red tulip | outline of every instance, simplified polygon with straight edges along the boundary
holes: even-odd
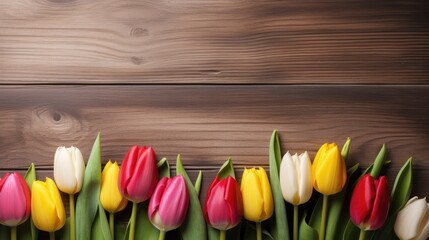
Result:
[[[176,176],[172,178],[163,177],[158,183],[148,206],[148,216],[151,223],[161,231],[166,232],[178,228],[184,221],[187,213],[189,202],[189,197],[185,181],[183,176]]]
[[[382,176],[375,180],[370,174],[365,174],[358,182],[353,192],[350,205],[350,213],[351,219],[355,225],[364,230],[374,230],[380,228],[384,223],[388,214],[390,202],[390,197],[386,178]]]
[[[219,230],[227,230],[232,228],[239,224],[243,215],[243,202],[240,187],[235,179],[230,176],[226,178],[221,180],[217,177],[215,178],[209,187],[207,194],[206,199],[204,210],[204,216],[206,221],[210,226]]]
[[[137,203],[142,202],[150,198],[155,188],[158,181],[158,175],[156,163],[156,156],[154,151],[151,147],[147,148],[145,145],[139,149],[135,144],[128,152],[123,161],[119,174],[119,178],[118,182],[120,191],[123,196],[129,200]]]
[[[30,215],[31,207],[31,197],[30,190],[27,184],[22,176],[19,173],[15,172],[13,173],[6,173],[4,177],[0,180],[0,223],[7,226],[14,227],[26,221]]]

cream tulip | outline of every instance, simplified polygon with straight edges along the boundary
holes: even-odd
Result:
[[[284,156],[281,163],[280,170],[280,184],[282,193],[285,200],[290,203],[294,205],[299,205],[307,202],[310,198],[312,194],[313,187],[312,182],[311,165],[311,161],[309,156],[307,152],[302,153],[298,157],[298,153],[292,156],[288,151]]]
[[[426,202],[426,198],[419,199],[416,197],[412,197],[407,203],[402,210],[398,213],[394,227],[394,230],[397,236],[402,240],[423,240],[428,239],[429,235],[429,203]]]
[[[70,194],[74,194],[80,191],[82,187],[84,173],[85,171],[85,165],[82,154],[78,148],[71,146],[73,147],[68,148],[64,147],[58,147],[55,154],[54,163],[54,177],[56,184],[61,191]]]

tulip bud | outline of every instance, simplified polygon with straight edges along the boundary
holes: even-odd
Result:
[[[382,176],[375,180],[370,174],[365,174],[358,182],[353,191],[350,204],[350,217],[353,223],[361,229],[366,230],[375,230],[381,227],[384,223],[388,214],[390,202],[389,192],[386,178]]]
[[[325,143],[320,148],[317,153],[312,166],[312,170],[313,186],[316,190],[324,195],[330,195],[335,194],[341,191],[345,185],[347,178],[347,172],[345,164],[337,145],[334,143],[329,144]]]
[[[109,160],[102,171],[101,180],[100,201],[104,209],[111,213],[115,213],[120,211],[124,209],[128,202],[121,194],[118,185],[119,167],[116,161],[113,163]]]
[[[147,148],[145,145],[139,149],[135,144],[128,152],[123,161],[119,174],[119,189],[122,195],[129,200],[137,203],[142,202],[150,198],[155,188],[158,181],[158,175],[156,163],[156,156],[154,151],[151,147]]]
[[[60,190],[65,193],[70,194],[74,194],[80,191],[82,187],[83,182],[83,178],[85,170],[85,165],[82,154],[78,148],[71,146],[73,147],[68,148],[64,147],[58,147],[55,154],[54,161],[54,178],[57,185]]]
[[[271,217],[273,213],[273,200],[272,196],[271,187],[267,175],[265,171],[261,166],[259,169],[251,168],[253,169],[245,169],[242,177],[241,184],[241,190],[243,195],[243,199],[244,215],[245,219],[255,222],[261,222]]]
[[[2,224],[11,227],[15,227],[20,224],[26,221],[30,215],[30,190],[27,184],[22,176],[19,173],[15,172],[13,173],[6,173],[4,177],[0,181],[0,224]]]
[[[187,213],[189,202],[189,198],[186,184],[184,180],[183,176],[176,176],[172,178],[165,177],[160,180],[150,200],[148,208],[148,217],[152,224],[161,231],[166,232],[178,228],[184,221]]]
[[[280,170],[280,184],[282,193],[285,200],[290,203],[296,206],[307,202],[311,197],[313,188],[312,184],[311,167],[311,161],[309,155],[305,152],[299,155],[295,154],[292,157],[288,151],[284,156],[281,163]]]
[[[407,203],[402,210],[398,213],[394,227],[394,230],[397,236],[402,240],[424,240],[429,238],[429,203],[426,202],[426,198],[419,199],[416,197],[412,197]]]
[[[230,176],[224,179],[220,180],[218,176],[217,176],[210,185],[208,189],[204,209],[204,217],[207,223],[212,227],[219,230],[225,231],[234,227],[239,224],[243,215],[243,205],[242,194],[239,186],[236,180]]]
[[[47,177],[45,182],[39,181],[33,182],[31,194],[31,214],[34,225],[39,229],[44,231],[51,232],[57,231],[63,227],[65,223],[66,219],[65,211],[63,203],[58,189],[53,180]]]

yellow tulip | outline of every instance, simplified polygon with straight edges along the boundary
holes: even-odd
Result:
[[[64,206],[58,189],[53,180],[47,177],[45,182],[41,181],[34,181],[32,186],[31,197],[31,214],[34,225],[39,229],[44,231],[51,232],[57,231],[63,227],[66,221],[66,216]]]
[[[109,159],[109,162],[105,166],[102,172],[101,181],[101,185],[100,200],[102,205],[104,209],[111,213],[115,213],[120,211],[124,209],[128,202],[121,194],[119,190],[118,183],[118,177],[120,168],[116,162],[112,163]]]
[[[271,187],[267,175],[265,171],[261,166],[259,169],[251,168],[253,169],[245,169],[242,177],[241,184],[241,188],[243,200],[244,216],[247,220],[255,222],[261,222],[271,217],[273,213],[273,200],[272,196]]]
[[[341,191],[345,184],[347,177],[347,172],[345,163],[341,155],[341,153],[337,145],[334,143],[329,144],[325,143],[320,148],[317,153],[313,163],[312,168],[313,187],[319,192],[325,195],[330,195],[335,194]]]

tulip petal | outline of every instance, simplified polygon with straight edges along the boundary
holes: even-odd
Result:
[[[259,167],[259,171],[257,171],[260,180],[262,193],[263,201],[263,214],[261,220],[262,221],[263,221],[271,217],[273,213],[273,202],[271,189],[267,174],[265,170],[261,167]]]
[[[421,199],[414,197],[408,201],[404,208],[398,213],[394,227],[395,232],[400,239],[416,239],[420,234],[422,238],[417,238],[420,239],[426,239],[425,230],[427,235],[429,221],[428,216],[429,212],[428,211],[429,206],[427,203],[425,198]],[[424,220],[426,220],[426,224],[424,224]]]
[[[20,174],[15,172],[11,174],[7,172],[0,183],[0,223],[4,225],[13,227],[18,225],[25,221],[29,217],[30,195],[29,189],[25,181]]]
[[[104,209],[111,213],[119,212],[125,208],[127,201],[121,194],[118,187],[118,183],[119,167],[116,161],[113,165],[110,159],[102,171],[101,180],[100,200]]]
[[[57,220],[56,215],[57,217],[56,208],[54,201],[51,197],[50,191],[48,188],[46,183],[41,181],[35,181],[32,186],[31,213],[32,219],[36,227],[41,230],[50,232],[54,231]]]
[[[299,200],[299,204],[302,204],[307,202],[310,198],[312,194],[313,188],[312,184],[311,165],[311,160],[306,150],[304,153],[299,156],[299,163],[296,165],[300,167],[297,169],[298,175]]]
[[[71,152],[67,148],[63,147],[59,147],[55,153],[54,164],[54,178],[57,184],[59,189],[63,192],[70,194],[74,194],[77,186],[76,176],[75,175],[75,167],[72,160]]]
[[[78,148],[72,147],[72,159],[74,160],[75,172],[75,176],[77,184],[76,188],[75,189],[75,193],[79,192],[80,191],[82,187],[84,174],[85,170],[85,163],[81,152]]]
[[[388,187],[387,180],[385,176],[381,176],[378,180],[375,180],[376,193],[374,201],[373,206],[372,212],[370,218],[370,222],[371,226],[370,229],[373,230],[380,228],[384,223],[386,221],[389,210],[390,201],[390,197]]]
[[[158,212],[161,219],[164,225],[164,231],[169,231],[178,228],[182,224],[185,219],[188,208],[189,202],[189,198],[186,185],[183,176],[177,176],[170,179],[169,180],[165,189],[163,192],[163,195],[159,205]]]
[[[357,183],[352,195],[350,205],[350,217],[353,223],[358,226],[362,229],[367,229],[370,227],[369,223],[369,219],[373,206],[374,199],[376,198],[376,190],[374,184],[374,179],[369,174],[365,174]]]
[[[297,173],[292,157],[288,151],[284,156],[281,163],[280,168],[280,185],[282,192],[283,198],[288,202],[294,205],[298,205],[299,204],[298,183],[298,178]]]
[[[243,202],[244,216],[247,220],[255,222],[260,222],[263,215],[263,206],[264,202],[260,179],[255,169],[245,169],[242,178],[241,185],[241,189],[243,198]]]
[[[313,184],[316,190],[325,195],[331,195],[340,192],[344,186],[346,181],[347,177],[346,169],[344,161],[336,144],[332,143],[333,144],[325,144],[320,148],[313,164],[312,172],[313,178]]]
[[[139,149],[137,145],[133,145],[129,150],[123,160],[119,175],[119,180],[118,182],[120,190],[123,196],[127,197],[128,199],[129,195],[127,187],[132,177],[132,174],[134,169],[134,165],[137,160],[139,151]]]

